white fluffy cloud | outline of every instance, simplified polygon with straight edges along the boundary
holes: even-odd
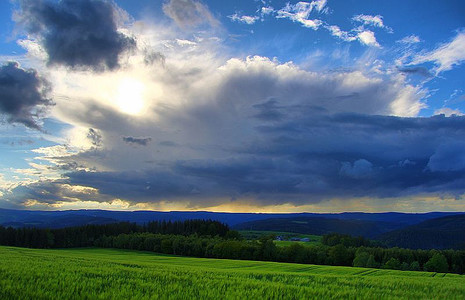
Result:
[[[277,15],[276,18],[286,18],[298,23],[305,27],[311,28],[316,30],[324,23],[318,19],[311,19],[310,14],[315,10],[318,12],[322,12],[326,4],[325,0],[321,1],[304,2],[300,2],[293,4],[287,3],[285,7],[277,11]]]
[[[376,47],[380,47],[379,43],[377,41],[374,32],[367,30],[366,30],[358,33],[357,36],[361,43],[366,45]]]
[[[384,24],[383,21],[383,17],[380,15],[374,15],[376,16],[360,14],[353,17],[352,20],[364,24],[362,25],[377,27],[386,29],[387,31],[392,33],[392,29]]]
[[[233,21],[251,25],[260,20],[264,21],[265,17],[270,15],[278,19],[288,19],[304,27],[316,30],[323,28],[327,29],[331,35],[343,41],[348,42],[358,41],[363,45],[373,47],[381,47],[377,40],[373,31],[365,28],[369,27],[380,28],[384,29],[392,34],[392,29],[384,24],[382,15],[367,15],[361,14],[353,16],[352,21],[359,23],[359,25],[347,31],[342,30],[338,25],[332,25],[322,19],[324,14],[328,14],[329,10],[326,0],[317,0],[309,2],[301,1],[294,4],[288,3],[280,9],[275,9],[270,6],[263,6],[258,10],[256,15],[245,15],[238,13],[228,16]],[[319,13],[319,17],[314,16]]]
[[[363,45],[374,47],[381,47],[377,41],[374,32],[367,30],[352,30],[349,32],[341,30],[338,26],[334,25],[326,26],[326,29],[330,31],[331,35],[340,39],[347,42],[358,41]]]
[[[260,19],[258,16],[254,16],[242,15],[238,13],[234,13],[234,14],[227,17],[236,22],[243,23],[250,25],[254,24],[254,23]]]
[[[465,31],[463,30],[458,32],[456,36],[449,43],[445,43],[436,48],[436,49],[429,52],[420,54],[414,57],[411,64],[419,64],[427,62],[431,62],[436,65],[435,70],[436,74],[446,71],[450,70],[457,66],[461,64],[465,61]]]
[[[331,35],[332,35],[344,41],[350,42],[353,41],[357,40],[357,37],[353,35],[352,35],[348,32],[341,30],[339,26],[335,25],[330,25],[332,26],[327,26],[327,29],[330,31]]]

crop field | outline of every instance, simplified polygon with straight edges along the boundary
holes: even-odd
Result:
[[[84,249],[50,250],[7,247],[0,247],[0,299],[313,299],[465,299],[465,277],[461,275],[357,268],[308,265],[283,263],[193,258],[159,255],[154,253],[122,250],[88,248]]]

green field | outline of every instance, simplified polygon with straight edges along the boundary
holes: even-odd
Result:
[[[241,261],[167,256],[144,252],[107,249],[82,249],[52,250],[0,247],[0,299],[314,299],[465,299],[465,277],[460,275],[356,268],[308,265],[270,262]]]
[[[277,236],[282,236],[286,238],[291,238],[295,237],[300,238],[309,238],[311,242],[321,242],[322,236],[306,234],[294,233],[289,232],[269,231],[264,231],[244,230],[240,230],[239,232],[243,238],[250,240],[256,240],[264,236],[268,236],[272,235]]]
[[[309,238],[309,242],[293,241],[286,240],[280,241],[275,240],[274,243],[278,246],[285,247],[297,243],[304,245],[317,245],[321,243],[322,236],[305,234],[293,233],[288,232],[266,231],[241,230],[239,232],[244,239],[251,240],[257,240],[264,236],[268,236],[272,235],[277,236],[281,236],[286,239],[295,238]]]
[[[285,247],[295,244],[300,244],[304,246],[315,245],[320,244],[320,242],[314,241],[305,242],[299,241],[274,241],[274,242],[276,246]]]

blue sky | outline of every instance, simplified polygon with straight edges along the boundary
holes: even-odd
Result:
[[[169,0],[164,1],[23,0],[0,2],[0,155],[0,208],[71,209],[79,208],[288,212],[301,211],[331,212],[348,211],[463,211],[465,207],[465,75],[465,3],[461,1],[225,1]]]

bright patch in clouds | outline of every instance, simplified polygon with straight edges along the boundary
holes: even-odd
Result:
[[[145,88],[143,83],[135,79],[131,78],[123,78],[118,85],[117,89],[117,93],[115,99],[119,109],[124,113],[135,115],[140,114],[144,108],[145,102],[144,98],[144,94]]]

